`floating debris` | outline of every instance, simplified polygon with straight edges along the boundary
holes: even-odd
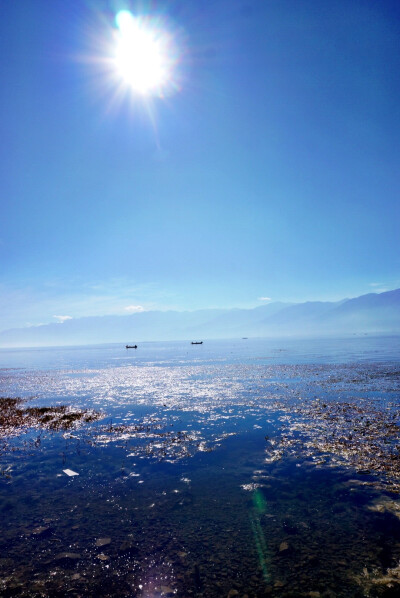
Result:
[[[70,477],[77,476],[80,474],[70,469],[66,469],[62,471],[68,476]]]

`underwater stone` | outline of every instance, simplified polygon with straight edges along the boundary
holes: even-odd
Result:
[[[111,542],[111,538],[109,537],[103,537],[105,538],[101,538],[97,539],[95,543],[96,547],[102,547],[110,544]]]
[[[137,547],[131,542],[133,541],[126,540],[124,541],[123,541],[119,548],[119,553],[124,553],[122,554],[128,553],[137,552]]]
[[[110,557],[102,553],[101,553],[97,555],[97,558],[102,561],[106,561],[110,560]]]
[[[78,553],[61,552],[57,554],[54,558],[55,561],[75,561],[81,559],[81,555]]]
[[[47,535],[50,531],[50,527],[43,526],[39,526],[39,527],[33,529],[32,531],[32,535],[37,536],[42,536]]]
[[[279,546],[279,553],[286,552],[289,550],[289,546],[287,542],[285,541],[283,541]]]

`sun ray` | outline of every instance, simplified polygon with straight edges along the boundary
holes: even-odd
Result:
[[[154,17],[134,16],[129,11],[123,10],[118,13],[115,20],[117,27],[112,61],[113,61],[116,74],[126,88],[132,92],[146,97],[151,96],[162,96],[168,87],[173,88],[173,72],[176,62],[176,53],[172,39],[167,30],[163,28],[162,23]]]

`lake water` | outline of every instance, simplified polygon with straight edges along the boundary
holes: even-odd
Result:
[[[400,597],[400,485],[399,444],[400,337],[364,337],[342,339],[205,341],[201,346],[184,342],[142,343],[136,350],[117,345],[48,349],[0,350],[0,396],[26,398],[28,406],[68,405],[102,412],[102,420],[59,433],[35,428],[1,441],[0,511],[2,519],[0,542],[0,596],[42,597],[87,596],[158,598],[164,596],[217,598],[294,597]]]

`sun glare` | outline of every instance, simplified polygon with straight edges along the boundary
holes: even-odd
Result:
[[[129,11],[123,10],[116,15],[117,30],[114,62],[117,74],[122,80],[124,84],[134,92],[145,96],[154,95],[162,95],[171,83],[174,64],[172,44],[167,32],[162,29],[157,21],[144,17],[135,17]]]

